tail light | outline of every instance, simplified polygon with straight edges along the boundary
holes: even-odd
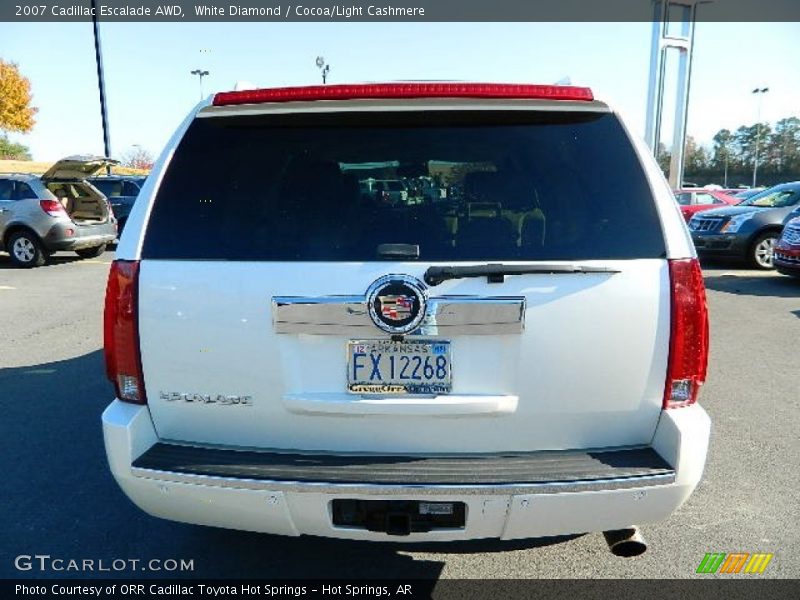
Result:
[[[104,319],[104,349],[107,376],[114,385],[118,399],[133,403],[145,404],[146,400],[138,334],[138,283],[139,261],[114,260],[111,267],[106,292]]]
[[[696,401],[699,388],[705,381],[709,347],[708,316],[705,291],[700,265],[697,259],[669,260],[671,312],[671,325],[668,368],[663,403],[665,409],[690,405]]]
[[[60,202],[55,200],[44,199],[46,200],[40,200],[40,206],[43,211],[49,215],[55,217],[59,216],[66,215],[66,211]]]

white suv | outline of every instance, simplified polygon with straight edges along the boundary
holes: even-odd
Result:
[[[489,538],[515,539],[597,531],[611,532],[666,517],[684,502],[702,478],[711,422],[695,400],[706,371],[708,335],[704,285],[691,240],[666,182],[646,148],[632,137],[617,114],[583,87],[430,83],[318,86],[220,93],[196,106],[168,143],[131,214],[110,273],[105,312],[105,353],[117,397],[102,415],[108,462],[119,485],[135,504],[152,515],[177,521],[296,536],[304,534],[366,540],[438,541]],[[452,190],[447,202],[388,203],[360,192],[359,180],[365,178],[433,177]]]

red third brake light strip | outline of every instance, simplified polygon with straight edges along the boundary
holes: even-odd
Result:
[[[584,87],[549,85],[516,84],[454,83],[389,83],[385,84],[324,85],[259,89],[216,93],[212,104],[219,106],[276,102],[365,99],[422,98],[476,98],[499,99],[532,99],[590,101],[594,99],[591,89]]]

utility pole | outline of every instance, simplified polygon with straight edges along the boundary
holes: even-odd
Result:
[[[769,91],[769,87],[757,88],[751,91],[751,93],[757,96],[757,132],[755,148],[753,174],[752,187],[755,188],[757,184],[757,175],[759,152],[759,148],[761,128],[761,123],[760,119],[761,111],[761,106],[763,95]]]
[[[196,69],[192,71],[191,70],[190,74],[199,76],[199,82],[200,100],[204,99],[203,98],[203,93],[202,80],[204,76],[208,76],[210,74],[209,71],[198,69]]]
[[[105,157],[110,157],[111,153],[110,134],[109,130],[105,90],[103,66],[100,38],[97,17],[96,0],[91,0],[93,31],[97,73],[102,126]],[[107,174],[111,175],[111,166],[106,164],[106,170]]]
[[[324,57],[318,56],[315,62],[316,66],[320,69],[323,85],[327,84],[326,83],[328,74],[330,69],[330,65],[326,64]]]
[[[723,149],[725,153],[724,166],[724,180],[723,187],[727,189],[728,187],[728,151],[727,147]]]

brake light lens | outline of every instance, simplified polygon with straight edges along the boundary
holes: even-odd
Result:
[[[145,405],[146,400],[138,334],[138,283],[139,261],[114,260],[111,267],[106,292],[104,318],[104,349],[107,377],[114,384],[117,396],[120,400]]]
[[[549,85],[516,84],[456,83],[387,83],[383,84],[324,85],[247,90],[216,93],[212,105],[219,106],[276,102],[328,100],[409,98],[484,98],[507,99],[535,99],[589,101],[594,99],[591,89],[584,87]]]
[[[705,382],[709,347],[708,315],[705,290],[701,269],[697,259],[669,260],[671,312],[671,325],[669,355],[663,405],[664,409],[676,408],[693,404],[697,399],[699,388]]]
[[[49,215],[55,217],[65,215],[66,211],[60,202],[56,200],[44,199],[46,200],[40,200],[40,206],[43,211]]]

